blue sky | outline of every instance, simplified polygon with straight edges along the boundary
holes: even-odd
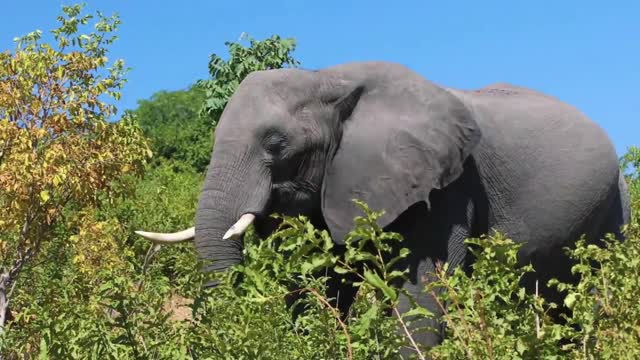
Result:
[[[481,87],[494,82],[509,82],[547,92],[577,107],[607,130],[621,155],[629,145],[640,145],[640,139],[636,138],[640,124],[640,0],[614,0],[599,2],[590,0],[482,1],[467,0],[459,1],[426,0],[418,1],[353,1],[347,0],[299,1],[157,1],[105,0],[88,2],[88,9],[99,9],[108,14],[118,12],[124,21],[111,56],[124,59],[132,69],[119,106],[121,110],[135,107],[137,100],[147,98],[156,91],[180,89],[207,75],[207,59],[212,52],[226,56],[225,41],[235,41],[243,31],[260,40],[274,34],[298,39],[298,47],[294,55],[307,68],[318,68],[356,60],[385,60],[403,63],[438,84],[467,89]],[[67,0],[16,0],[3,2],[0,17],[0,50],[13,48],[12,39],[35,29],[50,30],[55,26],[55,17]]]

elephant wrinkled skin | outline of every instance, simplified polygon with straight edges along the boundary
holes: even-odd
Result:
[[[629,198],[613,145],[601,128],[572,106],[540,92],[507,84],[497,84],[473,91],[442,88],[400,64],[380,62],[349,63],[317,71],[283,69],[254,72],[242,82],[225,109],[215,133],[215,144],[198,207],[195,226],[195,244],[201,258],[215,261],[206,271],[222,270],[242,260],[242,233],[251,222],[264,237],[274,230],[276,224],[268,214],[307,215],[317,227],[328,229],[337,245],[341,244],[359,212],[352,199],[364,200],[374,210],[386,209],[380,225],[404,235],[404,245],[413,251],[403,265],[410,269],[409,280],[402,285],[432,312],[440,313],[432,298],[420,291],[437,261],[449,262],[452,267],[468,265],[469,259],[462,240],[499,230],[523,245],[519,254],[520,262],[534,264],[536,275],[523,280],[529,288],[539,279],[542,294],[551,298],[558,295],[543,285],[552,276],[571,281],[570,262],[561,249],[583,235],[594,242],[610,231],[622,239],[620,227],[629,220]],[[427,346],[441,342],[441,333],[418,335],[418,340]],[[405,298],[399,308],[406,311],[409,305]],[[348,308],[350,300],[342,300],[341,308]],[[143,234],[153,240],[155,234]]]

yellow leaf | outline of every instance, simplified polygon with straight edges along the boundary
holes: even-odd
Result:
[[[47,202],[50,198],[50,195],[48,191],[44,190],[40,192],[40,196],[43,201],[43,202]]]

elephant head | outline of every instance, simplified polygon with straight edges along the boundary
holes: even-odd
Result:
[[[335,242],[341,244],[359,212],[352,199],[362,200],[375,209],[385,209],[380,226],[386,226],[414,203],[428,201],[430,190],[444,187],[461,175],[464,161],[482,136],[473,116],[458,98],[402,65],[378,62],[346,64],[318,71],[282,69],[253,72],[241,83],[224,110],[215,133],[215,144],[198,206],[195,228],[172,234],[137,232],[155,242],[174,242],[193,238],[200,257],[214,262],[205,270],[220,270],[242,261],[242,234],[252,222],[262,236],[275,229],[270,213],[308,216],[317,225],[328,229]]]

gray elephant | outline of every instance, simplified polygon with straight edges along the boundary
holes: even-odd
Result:
[[[502,83],[471,91],[442,88],[402,65],[382,62],[349,63],[318,71],[279,69],[251,73],[240,85],[224,110],[216,130],[214,148],[197,211],[195,227],[173,234],[137,232],[155,242],[176,242],[194,238],[199,257],[214,261],[205,271],[219,271],[242,261],[242,234],[252,222],[260,235],[267,236],[278,225],[268,214],[307,215],[317,227],[327,229],[339,247],[360,211],[351,199],[363,200],[374,210],[385,209],[381,225],[404,236],[403,246],[412,249],[411,256],[401,265],[410,269],[408,280],[402,285],[433,313],[441,313],[432,298],[420,291],[437,261],[448,262],[451,267],[468,266],[471,260],[462,241],[498,230],[523,245],[518,257],[522,263],[532,263],[537,272],[523,282],[530,287],[538,280],[544,296],[555,296],[544,285],[551,276],[570,282],[570,262],[562,249],[583,235],[595,242],[608,232],[623,238],[620,229],[630,218],[628,193],[613,145],[603,130],[574,107],[539,92]],[[434,345],[441,341],[442,332],[418,335],[420,343]],[[349,298],[342,297],[341,309],[349,306]],[[406,311],[410,305],[404,298],[399,308]]]

